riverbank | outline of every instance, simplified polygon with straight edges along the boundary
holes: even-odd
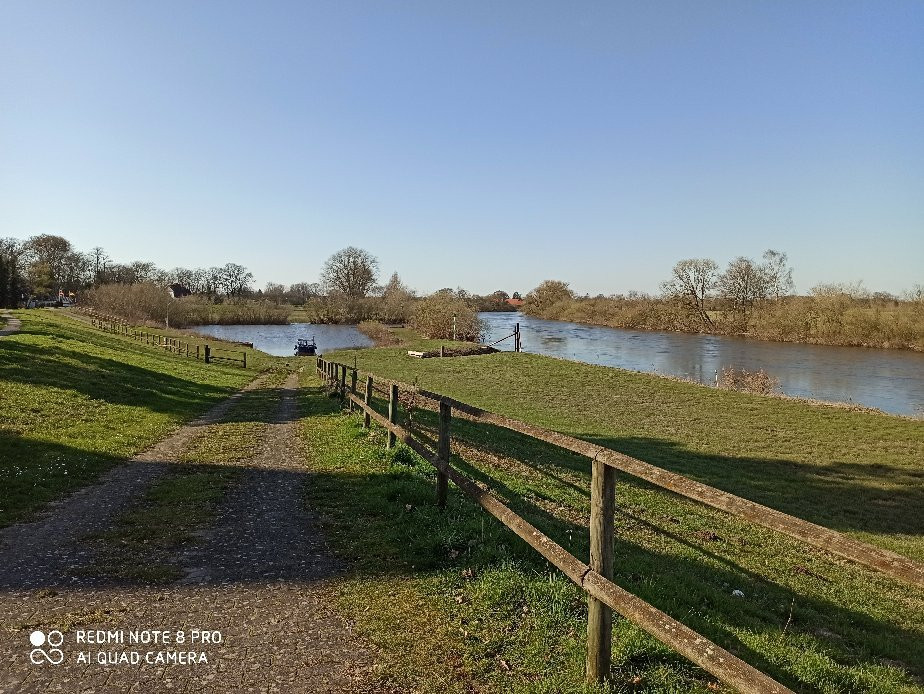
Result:
[[[924,429],[917,423],[895,417],[731,392],[640,374],[519,353],[425,361],[408,358],[403,347],[345,352],[342,359],[364,371],[418,385],[480,407],[582,438],[916,559],[924,560],[924,528],[916,511],[923,503]],[[314,416],[303,421],[307,447],[314,451],[317,483],[308,489],[309,499],[321,509],[335,548],[354,568],[341,590],[341,604],[355,614],[358,631],[391,656],[385,667],[400,687],[419,688],[421,670],[449,691],[482,688],[488,691],[596,691],[581,684],[586,613],[580,591],[453,489],[446,514],[434,510],[432,469],[406,450],[383,454],[379,429],[366,438],[358,417],[343,414],[328,399],[305,403]],[[620,475],[617,484],[616,582],[799,692],[924,692],[924,608],[920,592],[789,539]],[[511,432],[459,419],[453,419],[453,462],[572,553],[587,556],[589,461]],[[619,618],[614,627],[614,691],[715,691],[712,679]],[[437,416],[406,398],[398,421],[410,418],[422,436],[436,438]]]
[[[744,319],[737,313],[716,309],[708,311],[708,324],[687,314],[673,302],[652,298],[571,298],[548,305],[538,305],[528,297],[521,311],[533,317],[624,329],[717,335],[772,342],[837,346],[849,346],[924,351],[924,299],[911,301],[864,299],[836,293],[813,296],[788,297],[767,303]]]
[[[530,352],[630,370],[675,376],[710,385],[727,369],[752,372],[763,371],[779,384],[780,392],[796,397],[854,404],[912,417],[924,410],[924,354],[910,351],[777,343],[723,336],[657,331],[639,331],[533,318],[525,315],[482,314],[489,342],[509,334],[519,322],[524,348]]]

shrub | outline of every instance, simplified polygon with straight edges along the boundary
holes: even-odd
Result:
[[[718,384],[720,388],[750,393],[768,395],[778,391],[780,384],[778,379],[774,378],[763,370],[750,371],[728,367],[722,370]]]
[[[171,327],[214,324],[284,324],[288,322],[289,308],[274,305],[268,302],[236,300],[226,303],[217,304],[194,296],[174,300],[167,293],[165,289],[153,283],[136,283],[132,284],[106,284],[91,290],[84,297],[84,303],[104,313],[116,315],[137,323],[150,323],[164,325],[169,313],[169,323]]]
[[[475,342],[480,340],[483,326],[474,309],[464,300],[445,292],[439,292],[417,302],[411,321],[411,326],[423,336],[430,339],[453,339],[453,324],[455,315],[455,339]]]
[[[382,322],[365,320],[358,324],[358,330],[371,339],[376,345],[383,346],[400,344],[401,340],[386,326]]]

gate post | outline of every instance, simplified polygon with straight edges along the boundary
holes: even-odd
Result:
[[[353,368],[351,374],[351,384],[350,391],[351,395],[355,396],[357,391],[357,369]],[[353,412],[355,408],[354,403],[350,398],[349,405],[350,412]]]
[[[592,465],[590,531],[590,568],[610,581],[613,577],[614,556],[615,470],[594,458]],[[586,678],[589,683],[598,683],[603,681],[609,673],[611,662],[612,630],[612,609],[595,598],[588,596],[588,614]]]
[[[398,388],[397,384],[392,384],[390,388],[390,393],[388,415],[389,421],[394,424],[397,424],[398,408]],[[396,443],[396,435],[389,429],[387,440],[387,448],[390,449],[394,448]]]
[[[450,438],[451,416],[451,405],[447,402],[441,399],[439,413],[439,427],[438,456],[441,463],[448,468],[450,461]],[[447,499],[448,483],[448,476],[445,470],[438,470],[436,491],[437,503],[440,509],[445,509]]]
[[[371,403],[373,388],[373,379],[372,375],[367,375],[364,399],[364,402],[367,408],[371,407]],[[371,417],[368,411],[364,411],[364,419],[363,426],[365,429],[369,429],[371,425]]]

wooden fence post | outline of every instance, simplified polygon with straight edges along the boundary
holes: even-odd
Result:
[[[373,378],[371,375],[367,375],[365,393],[364,398],[364,402],[367,408],[371,406],[373,387]],[[364,422],[363,424],[364,428],[369,429],[371,425],[371,417],[368,411],[364,411]]]
[[[353,396],[355,396],[357,391],[357,369],[353,368],[351,375],[351,386],[350,391]],[[352,399],[350,399],[349,406],[350,412],[354,412],[354,403]]]
[[[247,369],[247,354],[245,350],[243,353],[243,368]]]
[[[204,361],[206,364],[210,363],[210,346],[205,344],[204,349]]]
[[[388,414],[389,420],[392,424],[397,424],[398,408],[398,388],[397,384],[392,384],[390,388],[390,393]],[[394,448],[396,443],[396,435],[389,429],[387,440],[387,448],[390,449]]]
[[[339,388],[342,401],[346,399],[346,373],[347,369],[346,365],[341,365],[340,370]]]
[[[592,465],[590,531],[590,568],[610,581],[613,577],[614,559],[614,544],[615,482],[616,470],[602,462],[594,459]],[[602,682],[609,673],[611,662],[612,632],[612,609],[596,598],[588,597],[588,614],[586,678],[589,683]]]
[[[439,459],[444,465],[448,467],[450,463],[450,438],[451,416],[451,407],[449,403],[441,400],[439,412],[439,426],[438,455]],[[437,503],[441,509],[445,509],[447,499],[448,485],[448,476],[444,471],[438,470],[436,491]]]

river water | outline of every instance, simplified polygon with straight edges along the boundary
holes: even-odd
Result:
[[[336,325],[301,323],[293,323],[286,325],[207,325],[194,328],[196,332],[226,340],[241,342],[252,342],[255,348],[272,355],[281,356],[292,356],[298,338],[315,338],[319,354],[336,349],[372,346],[372,341],[364,335],[353,325]]]
[[[716,372],[728,366],[752,371],[762,369],[779,381],[781,391],[785,394],[834,402],[848,402],[905,415],[924,413],[924,354],[908,351],[780,343],[719,336],[619,329],[558,321],[542,320],[511,312],[491,312],[479,314],[487,326],[485,342],[490,343],[512,332],[516,323],[520,322],[523,351],[639,371],[666,374],[692,379],[707,384],[714,384]],[[512,339],[496,345],[498,349],[513,350]]]
[[[513,312],[490,312],[479,314],[487,327],[485,341],[489,343],[512,332],[515,324],[520,323],[524,351],[619,368],[678,376],[713,385],[716,371],[730,366],[751,371],[762,369],[778,380],[783,393],[833,402],[847,402],[880,409],[890,413],[910,415],[924,412],[924,354],[907,351],[778,343],[728,337],[667,332],[637,331],[537,319]],[[316,338],[319,354],[333,349],[371,346],[372,342],[353,325],[321,325],[297,323],[286,325],[214,325],[197,327],[197,332],[228,340],[253,343],[256,349],[278,356],[292,355],[297,337]],[[513,350],[512,339],[497,345],[498,349]]]

